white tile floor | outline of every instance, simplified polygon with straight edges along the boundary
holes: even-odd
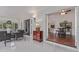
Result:
[[[76,52],[76,51],[66,48],[61,47],[56,45],[51,45],[44,42],[39,43],[39,42],[32,40],[28,39],[28,40],[23,41],[25,40],[16,41],[15,44],[15,46],[11,47],[11,43],[9,43],[11,42],[7,43],[7,47],[4,46],[3,42],[0,42],[0,52]],[[13,45],[14,45],[14,44],[13,43]]]

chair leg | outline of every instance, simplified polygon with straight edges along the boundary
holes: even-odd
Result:
[[[5,45],[6,48],[6,39],[4,43]]]

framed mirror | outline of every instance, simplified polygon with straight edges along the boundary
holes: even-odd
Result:
[[[30,19],[28,19],[24,21],[25,27],[24,26],[25,30],[25,34],[27,35],[30,35]]]

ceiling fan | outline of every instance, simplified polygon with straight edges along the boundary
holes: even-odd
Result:
[[[69,14],[67,13],[71,11],[71,9],[67,10],[63,10],[65,9],[61,10],[60,14],[62,15]]]

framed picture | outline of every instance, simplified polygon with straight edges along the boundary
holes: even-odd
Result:
[[[55,28],[55,25],[51,25],[51,28]]]
[[[0,29],[2,29],[2,24],[0,24]]]

